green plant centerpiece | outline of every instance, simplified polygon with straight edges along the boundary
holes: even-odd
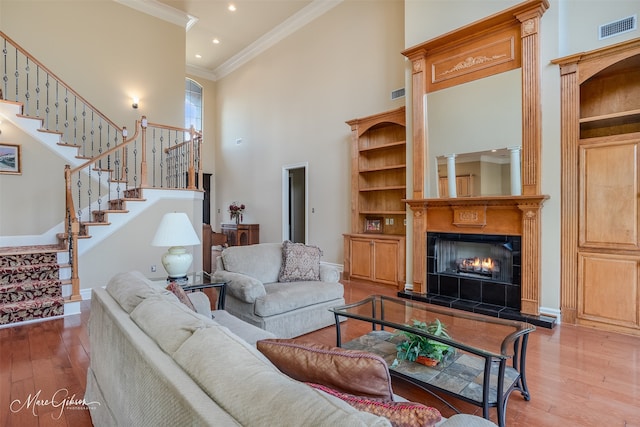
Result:
[[[397,354],[397,358],[401,360],[407,360],[413,362],[421,363],[428,366],[435,366],[451,356],[455,353],[455,348],[448,345],[417,334],[405,331],[398,331],[396,335],[401,336],[405,339],[396,345]],[[412,324],[407,326],[425,331],[429,334],[435,336],[440,336],[446,338],[451,339],[444,325],[438,318],[428,324],[414,319]]]

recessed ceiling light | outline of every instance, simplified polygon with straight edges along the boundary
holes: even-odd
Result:
[[[233,4],[229,4],[228,9],[228,10],[233,12],[236,11],[236,6]]]
[[[202,57],[200,54],[196,54],[195,57],[199,59],[203,58]]]
[[[220,43],[219,39],[215,38],[211,41],[215,44],[219,44]]]

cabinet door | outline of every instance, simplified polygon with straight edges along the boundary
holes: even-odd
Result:
[[[640,324],[639,313],[640,315],[639,298],[640,287],[638,282],[639,274],[640,258],[627,255],[619,255],[580,253],[578,258],[579,264],[578,276],[581,285],[578,289],[578,315],[580,319],[601,323],[618,325],[623,327],[638,328]]]
[[[638,229],[640,214],[638,210],[638,194],[640,190],[638,183],[638,143],[634,140],[623,142],[584,144],[580,150],[580,181],[581,185],[580,200],[580,220],[579,224],[580,238],[579,243],[581,247],[637,250],[640,238]]]
[[[398,277],[398,241],[375,240],[374,243],[374,269],[373,280],[394,285],[397,285]]]
[[[373,267],[372,252],[372,240],[355,239],[351,239],[351,276],[363,279],[371,279]]]

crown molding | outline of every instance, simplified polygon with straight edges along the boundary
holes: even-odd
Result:
[[[208,69],[187,64],[186,67],[186,73],[192,75],[203,78],[208,79],[206,80],[216,81],[217,77],[215,73]]]
[[[187,31],[198,21],[198,18],[154,0],[114,0],[115,2],[155,17],[182,27]]]
[[[288,36],[314,20],[344,1],[342,0],[314,0],[312,3],[295,14],[235,55],[214,70],[213,73],[217,79],[224,77]]]

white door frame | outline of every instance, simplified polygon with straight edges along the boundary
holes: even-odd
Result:
[[[308,209],[309,201],[308,193],[309,171],[309,166],[308,162],[303,162],[299,163],[293,164],[283,166],[282,171],[282,241],[289,239],[289,234],[288,230],[290,218],[289,217],[289,170],[304,168],[305,170],[305,186],[304,190],[305,194],[305,243],[309,242],[308,228],[309,222],[309,207]]]

